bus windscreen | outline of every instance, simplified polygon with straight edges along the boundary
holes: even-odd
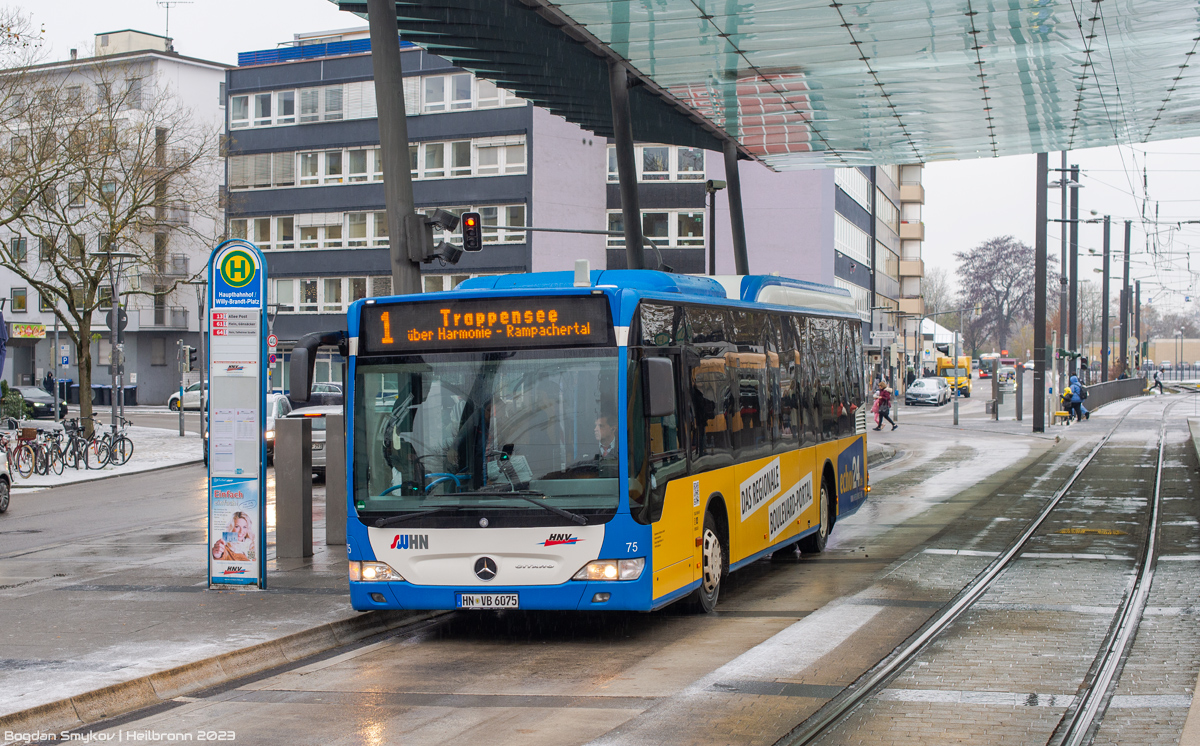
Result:
[[[461,299],[399,304],[368,304],[363,307],[360,331],[360,354],[388,354],[452,350],[603,346],[612,344],[607,299],[602,296],[568,296],[562,297],[474,299]]]

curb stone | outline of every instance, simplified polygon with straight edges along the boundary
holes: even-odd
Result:
[[[177,697],[223,684],[385,632],[395,630],[440,615],[444,612],[371,611],[229,652],[5,715],[0,716],[0,732],[29,733],[58,733],[166,702]]]
[[[150,468],[133,472],[106,474],[92,478],[73,481],[58,485],[23,485],[14,481],[11,486],[12,490],[45,490],[71,486],[120,477],[135,476],[175,468],[194,465],[203,463],[203,456],[193,460]]]

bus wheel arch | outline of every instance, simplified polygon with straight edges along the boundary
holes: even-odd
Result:
[[[821,480],[818,490],[818,504],[819,516],[817,530],[804,537],[798,544],[800,551],[806,554],[814,554],[823,552],[836,520],[837,512],[836,508],[838,499],[833,468],[831,462],[827,461],[822,470]]]
[[[688,605],[693,612],[702,613],[710,613],[714,611],[719,598],[720,588],[729,571],[729,523],[724,498],[719,494],[713,494],[709,499],[705,509],[700,541],[701,555],[701,566],[700,585],[688,598]]]

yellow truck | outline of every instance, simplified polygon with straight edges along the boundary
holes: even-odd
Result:
[[[945,379],[952,392],[957,388],[961,397],[971,397],[971,358],[967,356],[958,356],[958,367],[954,365],[953,358],[945,356],[939,356],[936,362],[937,376]]]

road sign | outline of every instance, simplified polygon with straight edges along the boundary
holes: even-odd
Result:
[[[126,309],[122,307],[119,310],[118,320],[120,331],[124,331],[126,329],[128,322],[128,315]],[[113,314],[113,310],[110,310],[106,315],[106,325],[111,331],[114,327]]]
[[[276,335],[272,333],[267,338],[267,345],[272,348],[276,347],[278,343],[278,339]]]
[[[235,239],[223,243],[211,253],[208,269],[209,348],[206,357],[209,375],[208,417],[209,487],[208,584],[266,585],[266,494],[264,450],[266,376],[264,362],[266,358],[266,264],[258,248],[243,240]]]
[[[274,352],[269,355],[269,364],[271,365],[275,365],[277,361],[277,356]]]
[[[871,334],[872,341],[892,340],[896,338],[896,331],[872,331]]]

